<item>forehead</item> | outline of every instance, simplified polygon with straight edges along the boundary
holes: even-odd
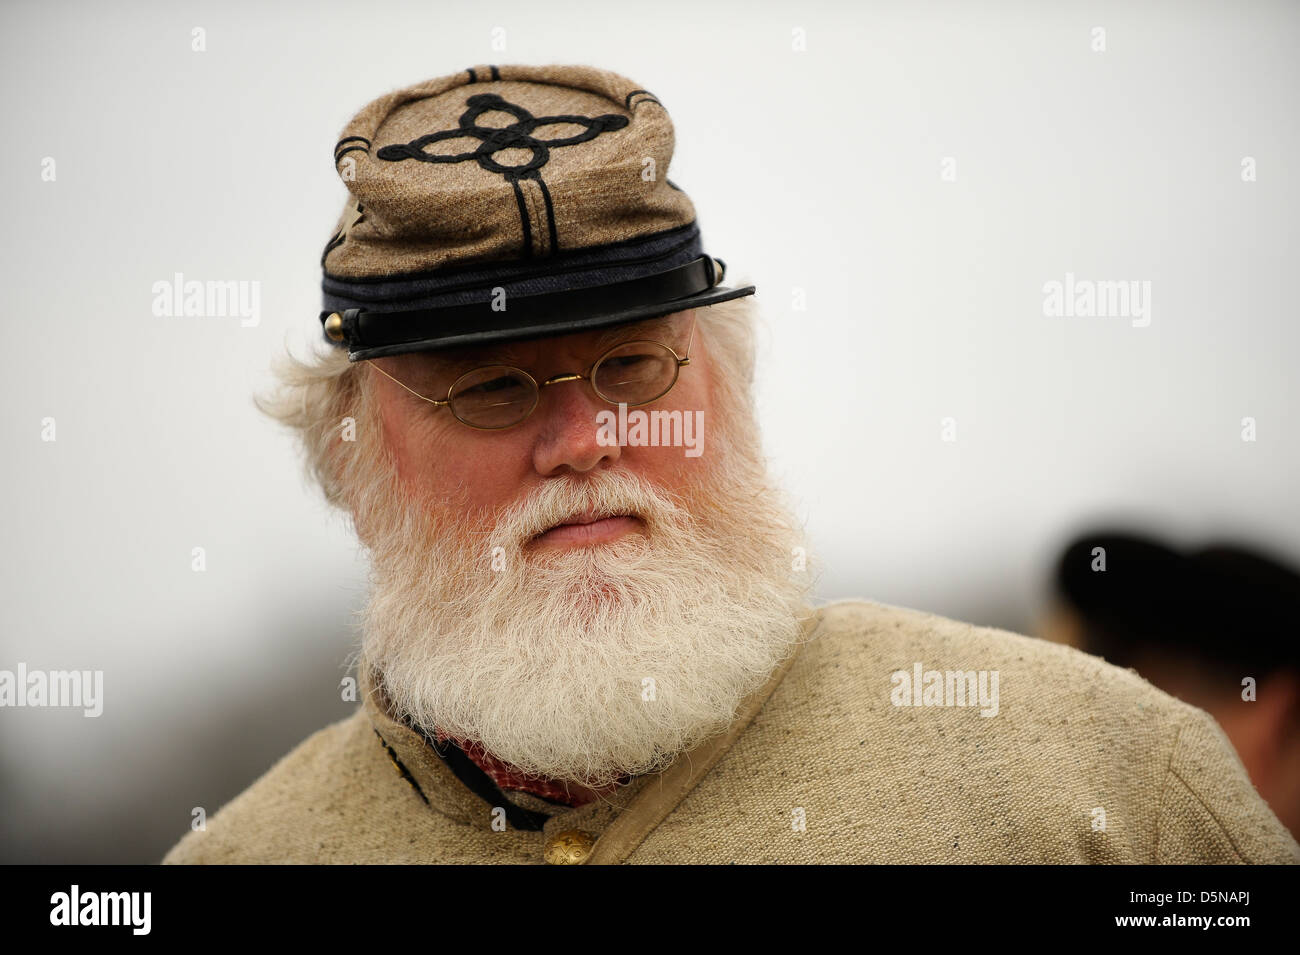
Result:
[[[392,374],[402,373],[426,375],[490,364],[531,365],[553,353],[579,352],[583,361],[591,361],[604,351],[619,343],[643,339],[660,340],[679,350],[686,344],[675,340],[686,326],[686,311],[652,319],[585,332],[520,341],[457,347],[390,357],[378,361]]]

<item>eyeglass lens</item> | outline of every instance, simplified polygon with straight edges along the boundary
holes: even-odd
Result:
[[[491,366],[470,372],[457,381],[450,396],[452,413],[461,421],[476,428],[493,429],[508,427],[526,418],[539,401],[539,388],[532,379],[517,369],[507,366]],[[678,372],[678,361],[670,349],[655,342],[630,342],[619,346],[603,357],[592,372],[592,386],[599,396],[612,403],[624,403],[630,406],[650,403],[668,392],[675,382]]]

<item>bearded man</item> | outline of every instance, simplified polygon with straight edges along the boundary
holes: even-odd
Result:
[[[372,578],[356,663],[362,703],[354,715],[313,735],[168,854],[164,862],[532,863],[1297,861],[1300,849],[1255,792],[1214,720],[1099,659],[1020,636],[859,600],[812,607],[802,531],[766,472],[752,403],[754,287],[723,285],[724,263],[705,253],[692,202],[667,176],[675,137],[664,105],[629,79],[590,67],[485,66],[397,91],[366,106],[345,129],[333,158],[351,197],[323,255],[326,353],[282,367],[283,387],[263,407],[298,431],[327,499],[350,515],[371,559]]]

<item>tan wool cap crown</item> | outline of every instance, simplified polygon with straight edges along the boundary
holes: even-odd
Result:
[[[623,76],[589,66],[506,66],[480,66],[390,93],[368,104],[346,126],[335,148],[335,167],[351,195],[322,256],[324,309],[320,316],[327,341],[348,348],[352,360],[466,344],[562,334],[655,317],[754,293],[754,287],[722,287],[724,265],[705,253],[692,201],[668,176],[675,134],[668,112],[654,95]]]

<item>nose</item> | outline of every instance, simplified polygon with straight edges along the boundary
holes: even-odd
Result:
[[[540,476],[548,477],[560,474],[566,469],[581,473],[603,466],[608,466],[619,460],[621,449],[617,444],[601,444],[598,439],[601,428],[596,416],[603,411],[617,412],[608,403],[598,398],[585,380],[567,380],[542,388],[538,406],[534,414],[542,419],[534,449],[534,468]]]

